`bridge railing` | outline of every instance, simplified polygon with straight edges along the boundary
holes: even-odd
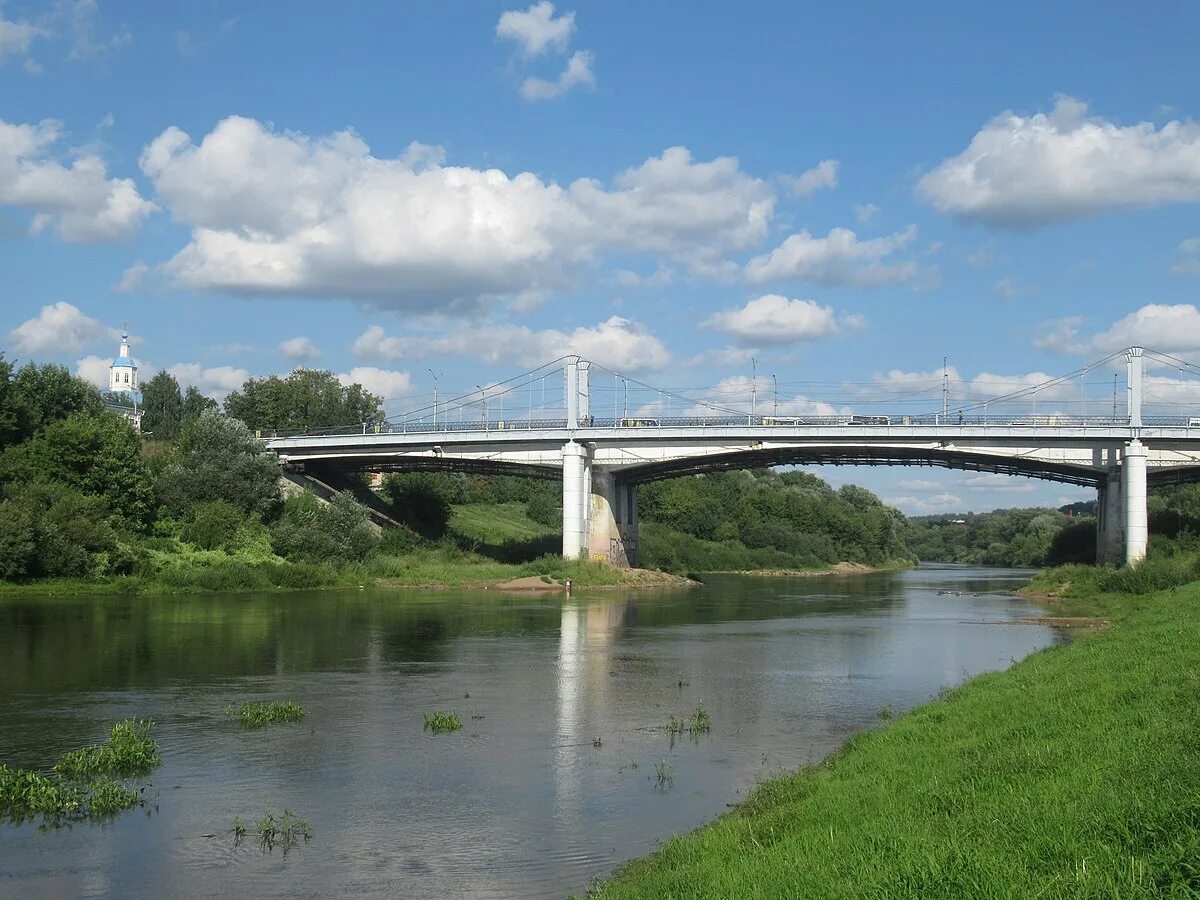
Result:
[[[908,415],[886,415],[882,414],[821,416],[764,415],[684,416],[663,417],[647,416],[590,416],[580,420],[579,427],[583,429],[638,429],[738,427],[835,427],[850,426],[873,427],[935,426],[990,427],[1128,427],[1129,418],[1122,416],[1020,415],[961,415],[954,413],[944,417],[940,413]],[[466,432],[526,432],[567,429],[566,418],[530,419],[518,418],[506,420],[442,421],[395,422],[391,421],[363,423],[338,428],[285,430],[260,430],[256,435],[264,440],[293,437],[330,435],[447,434]],[[1175,415],[1143,417],[1143,427],[1184,427],[1200,429],[1200,416]]]

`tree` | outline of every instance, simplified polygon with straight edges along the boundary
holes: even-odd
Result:
[[[278,466],[274,457],[266,453],[262,445],[241,421],[224,416],[210,409],[185,426],[180,434],[178,458],[164,469],[159,482],[159,494],[175,514],[182,514],[195,505],[207,501],[224,501],[249,514],[261,517],[270,515],[279,501]]]
[[[105,501],[100,497],[84,495],[64,484],[19,485],[0,504],[0,579],[19,580],[36,577],[57,577],[111,574],[127,570],[132,558],[120,550],[115,533],[105,519]]]
[[[143,386],[143,414],[141,425],[143,433],[148,433],[160,440],[174,440],[178,435],[183,419],[183,399],[178,381],[170,374],[164,371],[158,373]]]
[[[12,363],[5,359],[0,351],[0,450],[19,439],[19,418],[15,400],[15,387],[13,383],[14,367]]]
[[[77,414],[83,414],[94,417],[104,414],[104,403],[97,389],[71,373],[62,365],[28,363],[17,371],[12,382],[11,401],[17,422],[17,430],[12,442],[25,440],[44,427]]]
[[[416,533],[427,538],[437,538],[446,534],[451,514],[451,504],[446,495],[447,479],[437,474],[423,473],[390,474],[384,480],[382,492],[389,503],[396,519]]]
[[[371,524],[368,512],[347,493],[339,493],[326,505],[310,492],[305,491],[292,495],[285,501],[282,514],[271,530],[272,549],[279,555],[315,563],[331,563],[360,562],[372,554],[380,543],[379,533]]]
[[[383,416],[380,400],[357,384],[343,385],[332,372],[299,368],[283,378],[277,376],[248,380],[241,389],[230,394],[225,401],[225,414],[243,421],[253,430],[272,430],[293,431],[353,425],[381,420]]]
[[[152,519],[155,505],[152,491],[141,454],[141,442],[127,421],[117,415],[107,414],[96,416],[81,412],[62,420],[53,422],[24,443],[6,449],[0,456],[0,481],[13,485],[60,483],[89,496],[104,498],[109,511],[135,524],[146,524]]]
[[[189,386],[183,398],[180,420],[180,428],[196,420],[205,412],[209,410],[216,410],[218,406],[215,400],[202,394],[195,386]]]

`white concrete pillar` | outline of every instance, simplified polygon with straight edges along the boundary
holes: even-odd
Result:
[[[630,521],[629,503],[631,487],[617,482],[611,474],[602,470],[594,470],[592,476],[593,492],[590,497],[588,543],[590,558],[607,561],[616,566],[624,568],[637,565],[637,537],[636,520]]]
[[[1127,387],[1128,399],[1127,404],[1130,428],[1140,428],[1142,424],[1141,416],[1144,366],[1143,347],[1131,347],[1126,351],[1127,369]]]
[[[1124,510],[1125,563],[1132,565],[1138,563],[1146,556],[1148,541],[1147,485],[1147,450],[1140,440],[1134,439],[1127,444],[1122,462],[1122,503]]]
[[[567,417],[567,429],[572,430],[577,429],[579,412],[578,407],[579,394],[578,385],[578,378],[579,372],[578,368],[579,358],[571,356],[566,359],[564,370],[565,401]]]
[[[587,498],[585,491],[585,471],[587,467],[587,453],[584,447],[573,441],[569,441],[563,447],[562,453],[563,465],[563,556],[567,559],[578,559],[586,547],[586,526],[585,521]]]
[[[1097,547],[1096,560],[1097,564],[1120,565],[1123,561],[1123,549],[1122,540],[1124,524],[1121,497],[1121,475],[1119,469],[1109,472],[1106,484],[1099,486],[1096,511],[1097,517]]]
[[[582,517],[583,529],[582,546],[590,549],[590,540],[592,518],[591,513],[591,506],[593,494],[593,486],[592,477],[593,473],[592,460],[594,446],[583,445],[585,453],[584,460],[582,502]]]

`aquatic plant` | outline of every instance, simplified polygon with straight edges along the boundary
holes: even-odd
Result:
[[[436,711],[424,713],[424,729],[436,733],[440,733],[457,731],[463,727],[459,714]]]
[[[104,775],[132,776],[146,774],[161,763],[156,742],[148,736],[154,723],[150,720],[126,720],[112,725],[109,740],[104,744],[87,746],[64,754],[53,768],[56,773],[67,779],[80,779],[91,776]]]
[[[673,786],[673,768],[664,757],[663,759],[655,763],[656,780],[655,787],[660,790],[664,790],[668,787]]]
[[[109,777],[103,777],[91,783],[88,794],[88,815],[93,818],[107,817],[130,808],[143,804],[143,789],[127,786]]]
[[[285,807],[282,816],[276,817],[274,813],[268,811],[257,824],[260,846],[264,853],[273,851],[276,845],[280,846],[285,855],[302,840],[306,843],[311,839],[311,829],[309,820],[297,817]]]
[[[239,719],[244,728],[261,728],[271,724],[296,722],[302,720],[306,714],[304,708],[292,701],[252,701],[243,703],[236,707],[232,706],[226,708],[226,715]]]
[[[711,718],[700,702],[697,707],[693,712],[688,724],[687,730],[692,734],[706,733],[711,731]]]
[[[239,815],[235,815],[232,830],[235,838],[235,842],[239,842],[247,835],[247,822]]]

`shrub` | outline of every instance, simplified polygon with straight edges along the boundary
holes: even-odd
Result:
[[[241,509],[223,500],[200,502],[192,507],[185,518],[181,532],[182,539],[203,549],[210,550],[222,549],[228,551],[236,550],[241,544],[241,530],[246,521],[246,516]]]
[[[435,475],[419,473],[389,475],[385,478],[382,492],[392,508],[394,517],[419,535],[429,538],[437,538],[446,534],[451,516],[451,504],[446,492],[444,480]]]
[[[1100,586],[1103,591],[1117,593],[1146,594],[1183,585],[1198,579],[1198,574],[1192,561],[1182,557],[1148,557],[1134,566],[1126,566],[1106,572],[1100,577]]]
[[[0,503],[0,577],[10,581],[39,577],[82,577],[130,570],[133,563],[130,553],[119,548],[115,532],[107,523],[108,510],[103,498],[83,495],[63,484],[34,484],[16,488],[10,497]]]
[[[561,507],[550,497],[542,492],[531,497],[526,504],[526,515],[535,522],[548,526],[561,526]]]
[[[385,529],[382,535],[378,548],[380,554],[393,556],[406,555],[416,550],[422,543],[421,537],[415,532],[405,526],[401,526]]]
[[[197,504],[208,501],[222,500],[253,516],[272,516],[279,502],[278,467],[275,458],[264,451],[262,445],[242,422],[225,417],[210,409],[184,427],[180,437],[178,459],[164,468],[158,483],[158,491],[163,500],[174,513],[181,514]]]
[[[379,544],[380,538],[365,509],[348,494],[338,494],[326,505],[310,493],[304,492],[288,497],[280,517],[271,530],[271,542],[274,552],[284,557],[300,559],[312,563],[342,563],[363,561],[375,551]]]

